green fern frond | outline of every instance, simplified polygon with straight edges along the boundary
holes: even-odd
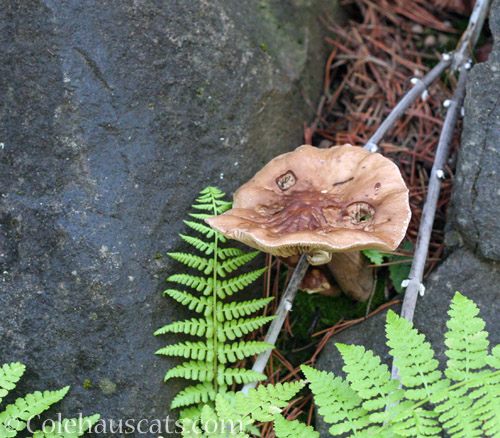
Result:
[[[324,416],[324,421],[332,425],[329,430],[332,435],[340,435],[344,433],[351,433],[353,437],[361,437],[358,431],[370,424],[368,413],[362,406],[362,400],[354,390],[342,379],[324,371],[319,371],[307,366],[302,366],[301,368],[309,382],[310,389],[314,395],[315,402],[319,407],[318,412]]]
[[[212,309],[211,304],[206,297],[202,296],[200,297],[196,297],[188,292],[175,290],[173,289],[169,289],[164,291],[164,295],[168,295],[180,303],[187,306],[191,310],[193,310],[198,313],[202,313],[206,316],[211,314]]]
[[[179,417],[185,429],[181,435],[185,437],[218,437],[222,438],[235,437],[249,437],[249,433],[259,436],[259,432],[253,423],[273,420],[283,407],[287,406],[289,400],[306,384],[302,381],[273,385],[260,385],[257,390],[252,388],[248,391],[248,395],[238,392],[226,391],[227,387],[221,384],[222,390],[216,394],[208,382],[185,390],[186,394],[180,393],[179,403],[176,401],[175,406],[190,403],[206,402],[206,404],[182,410]],[[210,397],[200,398],[210,391]],[[215,397],[215,403],[211,402]],[[193,426],[198,425],[197,429]]]
[[[33,438],[76,438],[81,436],[93,426],[99,420],[100,416],[96,414],[92,416],[69,419],[63,419],[61,422],[57,421],[52,422],[50,425],[46,426],[46,430],[39,430],[33,433]]]
[[[191,245],[196,249],[200,251],[201,251],[207,255],[213,254],[215,250],[216,252],[217,246],[213,243],[215,242],[206,242],[196,237],[180,234],[178,235],[185,241]]]
[[[195,204],[191,206],[193,207],[193,208],[201,210],[212,211],[213,209],[214,208],[210,205],[204,204]]]
[[[16,399],[14,403],[7,405],[4,411],[0,415],[0,430],[8,431],[6,436],[15,436],[17,431],[23,430],[26,426],[26,422],[32,418],[40,414],[46,410],[53,404],[61,400],[69,390],[69,385],[57,391],[44,391],[43,393],[38,391],[26,395],[25,397]]]
[[[271,405],[279,407],[285,407],[288,405],[288,401],[298,393],[305,385],[305,381],[301,380],[290,382],[278,383],[274,385],[259,385],[257,389],[249,388],[248,395],[249,400],[254,402],[258,407],[263,403],[268,403]]]
[[[167,346],[156,351],[155,354],[161,355],[182,357],[195,360],[203,360],[212,361],[214,356],[213,349],[205,342],[201,341],[195,342],[191,342],[187,341],[176,344]]]
[[[220,259],[223,260],[227,257],[237,256],[245,253],[241,250],[236,248],[218,248],[214,242],[206,242],[201,239],[197,237],[180,234],[179,235],[181,238],[196,249],[202,252],[207,255],[211,255],[215,252]]]
[[[190,267],[195,268],[207,275],[212,274],[215,265],[218,275],[222,277],[226,277],[226,273],[230,273],[240,267],[247,263],[257,256],[260,252],[256,251],[255,252],[239,254],[235,257],[228,258],[223,262],[216,264],[214,263],[214,259],[207,259],[207,258],[187,253],[166,253],[172,258]],[[173,279],[169,277],[167,281],[177,281],[175,278]]]
[[[217,315],[220,320],[229,320],[237,318],[244,317],[256,312],[270,303],[275,297],[269,297],[267,298],[255,299],[250,301],[238,302],[233,302],[221,304],[219,301],[217,309]]]
[[[196,219],[203,221],[209,218],[214,216],[212,214],[198,213],[190,213],[189,216]]]
[[[226,260],[220,264],[220,268],[228,273],[230,273],[247,263],[256,257],[260,252],[258,251],[248,253],[244,253],[240,255]]]
[[[483,420],[482,428],[486,436],[500,437],[500,374],[493,374],[486,377],[484,384],[471,392],[470,396],[475,400],[473,407],[475,414]],[[500,371],[500,345],[496,345],[492,350],[491,355],[486,357],[486,361],[489,366],[495,370]]]
[[[276,414],[274,421],[274,429],[277,438],[319,438],[319,433],[314,430],[312,426],[308,426],[304,424],[297,420],[289,421],[285,419],[281,414]]]
[[[219,199],[218,198],[215,202],[216,205],[219,206],[227,207],[227,206],[231,207],[233,203]]]
[[[222,364],[218,367],[217,380],[220,385],[224,384],[232,385],[233,383],[242,384],[259,381],[266,380],[266,376],[262,374],[255,371],[245,369],[233,368],[227,368]]]
[[[343,369],[346,374],[346,379],[363,401],[361,406],[368,411],[373,411],[385,408],[400,401],[403,397],[403,392],[399,387],[399,381],[391,379],[391,374],[387,366],[381,363],[380,357],[374,355],[373,351],[367,350],[361,346],[339,344],[335,344],[341,355],[345,364]],[[382,423],[388,418],[380,418],[379,422]]]
[[[213,363],[206,361],[190,361],[181,364],[169,370],[164,377],[164,381],[168,380],[175,377],[179,377],[192,380],[198,380],[202,382],[210,381],[214,379]]]
[[[226,194],[216,187],[212,186],[207,186],[207,187],[201,190],[199,194],[200,195],[197,201],[202,203],[202,199],[206,201],[211,201],[212,198],[217,199],[223,198]]]
[[[217,232],[214,229],[199,222],[196,222],[184,220],[183,222],[188,226],[198,232],[205,235],[205,238],[210,238],[214,236]],[[225,240],[224,236],[220,235],[218,236],[221,241],[221,242],[225,242]]]
[[[261,268],[238,276],[218,283],[217,292],[218,297],[223,300],[226,296],[230,296],[234,293],[244,289],[247,286],[252,283],[260,277],[268,268]]]
[[[400,318],[390,309],[387,314],[387,322],[386,326],[387,344],[391,349],[390,353],[394,358],[394,365],[398,367],[402,385],[406,387],[405,395],[406,399],[420,400],[423,398],[431,396],[434,392],[433,386],[440,380],[442,373],[438,369],[438,362],[434,357],[434,353],[429,343],[425,341],[424,335],[418,333],[411,323],[404,318]]]
[[[464,438],[478,436],[482,436],[481,425],[481,421],[474,414],[471,408],[473,401],[467,394],[467,387],[463,386],[455,389],[449,388],[445,391],[442,391],[439,398],[443,399],[442,403],[436,404],[435,411],[439,414],[439,420],[450,435],[456,438]],[[435,402],[439,399],[435,397],[432,401]]]
[[[276,314],[271,316],[267,316],[265,317],[261,316],[253,318],[245,319],[232,320],[224,322],[222,326],[217,332],[218,338],[220,342],[225,342],[227,339],[232,340],[247,334],[261,327],[276,318]]]
[[[391,380],[388,368],[371,352],[357,346],[337,345],[345,363],[346,381],[333,375],[302,366],[325,422],[332,424],[330,431],[333,436],[346,433],[352,437],[441,437],[444,429],[450,438],[460,438],[486,436],[500,437],[500,345],[493,348],[491,354],[487,353],[488,343],[483,321],[478,316],[478,309],[472,301],[457,293],[453,299],[447,333],[445,334],[448,359],[444,377],[438,370],[433,351],[423,336],[416,331],[411,323],[389,311],[387,315],[386,335],[401,381]]]
[[[14,389],[16,384],[25,372],[25,365],[15,362],[16,363],[4,364],[0,368],[0,403],[10,390]]]
[[[12,403],[6,406],[4,410],[0,412],[0,438],[5,438],[16,437],[20,431],[25,430],[29,421],[37,417],[43,412],[62,399],[68,393],[69,385],[59,390],[42,392],[37,391],[18,398]],[[100,417],[98,414],[88,417],[81,417],[73,419],[64,419],[50,422],[50,429],[44,430],[33,431],[28,431],[34,433],[33,438],[76,438],[81,436],[95,424]],[[6,395],[8,391],[14,389],[17,383],[25,371],[25,365],[16,362],[16,363],[5,364],[0,367],[0,393],[2,397]]]
[[[252,356],[273,348],[275,346],[264,342],[254,341],[242,341],[229,344],[219,344],[218,353],[219,363],[224,364],[228,362],[235,362],[244,358]]]
[[[202,277],[186,274],[175,274],[168,277],[167,281],[171,282],[175,282],[192,288],[199,292],[203,292],[204,296],[210,294],[213,290],[213,279],[210,277]]]
[[[245,254],[245,252],[237,248],[218,248],[217,250],[217,254],[219,259],[223,260],[227,257],[234,257],[239,256]]]
[[[249,388],[247,396],[237,394],[237,407],[238,411],[249,412],[256,421],[264,422],[273,420],[276,413],[280,412],[282,408],[288,406],[289,400],[296,395],[305,384],[305,382],[301,380],[293,382],[287,382],[283,384],[269,385],[259,385],[258,389]]]
[[[223,432],[223,428],[221,424],[222,423],[219,419],[213,408],[209,405],[204,405],[201,412],[201,424],[203,424],[204,428],[208,433],[205,434],[205,436],[211,435],[215,438],[223,438],[224,436]]]
[[[438,414],[432,411],[425,410],[421,408],[419,408],[412,411],[411,416],[408,417],[406,421],[397,423],[393,429],[397,436],[422,438],[425,437],[441,437],[442,428],[439,425],[436,420]]]
[[[206,275],[212,273],[214,267],[214,263],[213,259],[207,259],[203,257],[198,256],[186,253],[167,253],[167,255],[176,260],[190,267],[195,268],[202,272]],[[219,275],[225,276],[225,271],[219,266],[217,266]]]
[[[457,292],[452,302],[449,312],[450,318],[447,324],[448,330],[445,336],[445,345],[449,348],[444,352],[448,358],[447,364],[446,375],[450,380],[457,381],[463,381],[469,379],[474,371],[485,367],[489,343],[487,339],[488,334],[484,331],[485,323],[481,318],[477,317],[479,313],[479,309],[473,302]]]
[[[167,325],[155,331],[154,334],[155,336],[164,334],[169,333],[182,333],[195,336],[202,336],[206,335],[208,337],[212,336],[213,332],[213,323],[209,317],[206,319],[200,319],[192,318],[191,320],[181,321],[177,321]]]
[[[202,254],[192,254],[188,252],[168,252],[170,257],[192,269],[198,270],[200,274],[195,276],[190,272],[181,272],[169,276],[166,281],[178,283],[192,290],[182,291],[175,289],[168,289],[163,293],[205,317],[173,322],[156,330],[155,335],[170,333],[181,333],[205,338],[199,342],[186,341],[159,349],[156,354],[183,357],[188,361],[168,371],[165,380],[176,377],[202,381],[200,385],[192,386],[178,394],[172,403],[172,408],[195,403],[213,401],[216,394],[230,384],[259,381],[264,378],[261,374],[248,370],[225,368],[228,364],[264,351],[272,346],[259,342],[244,342],[237,339],[269,322],[274,317],[258,318],[247,318],[253,313],[267,305],[272,298],[242,302],[222,303],[224,298],[240,291],[260,277],[266,268],[224,278],[256,257],[258,252],[245,253],[241,249],[220,247],[227,239],[204,223],[205,219],[221,213],[230,208],[231,203],[223,200],[224,193],[213,187],[207,187],[200,194],[192,208],[202,211],[190,214],[191,219],[183,222],[200,236],[180,235],[182,239]],[[237,342],[225,344],[229,340]]]
[[[246,432],[247,428],[252,425],[253,421],[251,417],[243,415],[235,409],[234,400],[234,396],[231,394],[219,394],[216,398],[215,408],[217,416],[223,427],[224,432],[221,436],[221,438],[232,437],[250,437]]]
[[[212,382],[205,382],[192,386],[186,387],[175,396],[171,404],[171,408],[173,409],[203,402],[204,403],[215,400],[216,393]]]

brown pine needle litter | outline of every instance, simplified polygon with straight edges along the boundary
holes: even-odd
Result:
[[[470,13],[472,1],[467,0],[345,0],[340,3],[354,18],[340,25],[328,16],[318,18],[331,35],[325,39],[332,49],[325,66],[323,94],[317,107],[310,106],[314,120],[308,125],[304,123],[304,143],[324,147],[348,143],[363,146],[405,93],[437,63],[442,53],[455,47],[462,30],[456,24]],[[444,75],[411,106],[379,145],[379,152],[397,162],[409,189],[412,218],[405,240],[415,243],[432,167],[445,112],[443,102],[451,97],[457,82],[455,75]],[[460,120],[453,142],[437,209],[426,268],[426,277],[439,261],[444,249],[444,224],[451,193],[461,128]],[[332,327],[316,332],[312,336],[314,352],[305,364],[313,366],[326,343],[335,334],[360,322],[401,301],[397,300],[384,304],[365,317],[352,320],[340,320]],[[292,365],[282,353],[274,349],[266,369],[267,383],[287,382],[301,378],[300,368]],[[273,315],[291,274],[289,270],[283,289],[279,285],[280,261],[267,254],[266,264],[269,268],[265,275],[263,296],[274,296],[275,300],[264,310],[266,315]],[[312,396],[306,389],[282,412],[290,421],[298,417],[309,424],[314,421]],[[272,426],[268,423],[261,426],[261,437],[275,438]],[[282,331],[293,337],[293,328],[288,317]],[[264,339],[265,328],[253,334],[252,339]],[[486,42],[482,47],[486,53],[492,43]],[[412,255],[400,249],[394,255]]]

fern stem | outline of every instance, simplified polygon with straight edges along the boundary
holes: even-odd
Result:
[[[218,256],[218,234],[219,233],[215,232],[214,237],[214,254],[213,258],[214,262],[213,277],[212,305],[213,331],[213,376],[214,374],[213,384],[215,393],[219,392],[218,391],[218,377],[217,373],[218,369],[218,344],[218,331],[217,308],[218,287],[217,286],[217,269],[214,268],[217,266]],[[212,200],[213,212],[214,216],[218,214],[215,196],[214,197],[212,193]]]

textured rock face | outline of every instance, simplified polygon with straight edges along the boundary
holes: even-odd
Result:
[[[446,360],[444,353],[444,335],[449,305],[455,291],[459,291],[474,301],[480,308],[480,315],[486,322],[486,329],[490,334],[489,340],[492,345],[500,344],[500,331],[498,327],[498,313],[500,309],[500,227],[498,219],[500,215],[500,127],[500,117],[498,84],[500,80],[500,0],[492,3],[490,14],[490,24],[496,43],[488,61],[473,67],[467,83],[467,94],[465,105],[464,131],[454,184],[451,207],[448,212],[448,217],[446,241],[451,253],[438,269],[427,279],[425,296],[417,301],[414,324],[427,338],[435,350],[439,361],[444,364]],[[390,366],[384,328],[386,312],[381,312],[372,318],[332,338],[323,351],[317,367],[343,376],[341,357],[334,345],[336,342],[362,345],[373,350]],[[330,437],[327,426],[318,415],[316,422],[317,429],[321,432],[321,437]],[[393,310],[399,313],[400,308],[394,305]]]
[[[500,261],[500,224],[498,220],[500,201],[500,112],[500,95],[498,85],[500,81],[500,4],[497,0],[491,7],[489,24],[495,37],[495,45],[488,61],[473,67],[467,85],[467,95],[464,107],[465,115],[461,146],[453,192],[450,219],[451,224],[460,234],[469,246],[475,249],[483,257]]]
[[[175,362],[154,357],[154,351],[166,342],[152,337],[154,329],[186,314],[178,305],[161,298],[165,276],[173,268],[165,258],[156,260],[154,255],[179,246],[177,234],[185,229],[181,221],[198,190],[209,184],[231,192],[274,156],[298,146],[301,141],[301,122],[309,116],[301,91],[314,100],[319,92],[324,57],[317,18],[320,8],[333,8],[335,2],[280,2],[115,0],[89,3],[72,0],[25,0],[0,3],[0,47],[3,57],[0,67],[0,226],[1,293],[0,298],[0,339],[3,362],[18,360],[27,364],[29,370],[20,391],[73,386],[62,406],[63,413],[96,412],[113,419],[162,417],[168,413],[169,400],[182,384],[173,381],[169,390],[162,382],[163,374]]]

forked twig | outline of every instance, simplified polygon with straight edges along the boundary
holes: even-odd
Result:
[[[436,81],[443,72],[451,65],[453,58],[448,54],[443,54],[441,61],[422,79],[414,78],[415,85],[401,100],[382,123],[363,148],[376,153],[378,149],[378,144],[385,135],[403,115],[405,111],[409,108],[414,101],[423,94],[432,83]]]
[[[435,160],[431,172],[426,201],[424,206],[418,233],[418,237],[408,280],[402,285],[407,287],[401,313],[401,316],[412,322],[415,309],[416,302],[419,291],[423,292],[423,287],[422,282],[427,254],[431,237],[432,229],[442,181],[445,177],[445,166],[458,116],[465,96],[466,81],[468,72],[472,66],[468,61],[460,69],[459,81],[452,100],[445,102],[448,104],[446,116],[436,152]]]

